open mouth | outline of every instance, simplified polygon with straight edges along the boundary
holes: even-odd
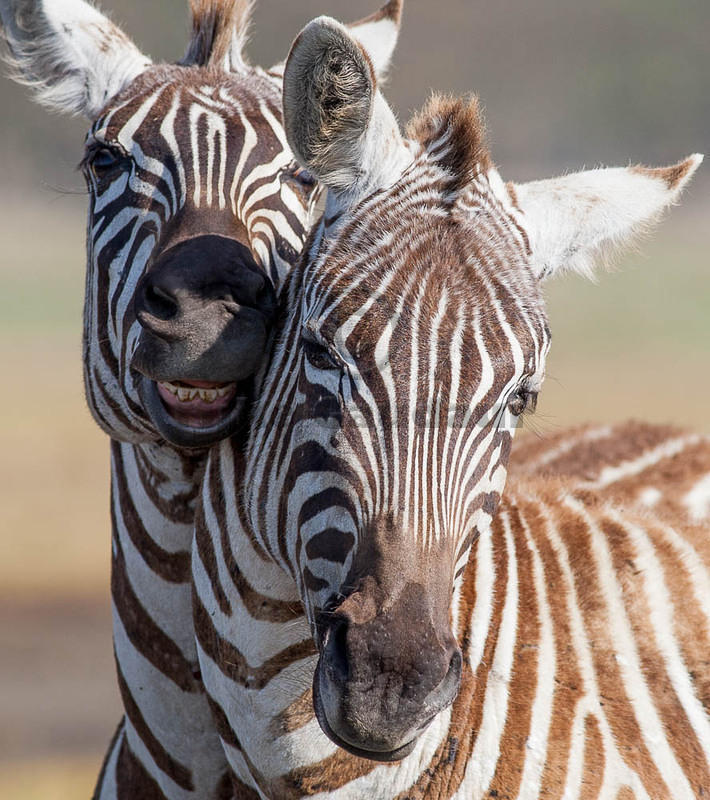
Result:
[[[141,374],[138,383],[138,391],[145,409],[161,435],[169,442],[180,447],[195,448],[209,446],[233,434],[242,420],[245,407],[251,394],[251,379],[226,383],[191,380],[154,381]]]
[[[157,382],[157,389],[163,404],[174,419],[183,425],[196,428],[207,428],[219,422],[232,405],[237,393],[237,383],[212,383],[205,381],[181,381]]]

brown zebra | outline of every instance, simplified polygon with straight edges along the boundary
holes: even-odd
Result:
[[[241,797],[398,798],[698,798],[710,792],[710,540],[706,530],[669,508],[654,515],[594,489],[615,483],[598,463],[583,487],[579,475],[518,476],[502,497],[514,429],[522,413],[532,410],[543,379],[549,334],[540,287],[542,279],[568,268],[586,272],[606,245],[617,244],[673,201],[702,160],[694,155],[674,167],[597,170],[529,184],[505,184],[490,160],[476,102],[434,98],[401,135],[364,51],[336,21],[319,17],[294,42],[283,77],[286,135],[298,160],[329,187],[325,215],[285,284],[277,336],[253,411],[248,449],[237,440],[214,447],[208,460],[193,549],[194,611],[201,669],[222,741]],[[710,456],[708,441],[697,439],[701,472]],[[622,453],[606,467],[631,474]]]
[[[275,292],[302,246],[314,193],[314,181],[295,165],[282,128],[280,95],[283,64],[266,71],[246,63],[244,48],[251,9],[250,0],[191,0],[192,32],[184,57],[176,64],[152,64],[110,20],[82,0],[0,0],[2,33],[16,77],[28,84],[40,101],[58,110],[82,114],[91,121],[82,164],[89,192],[88,249],[84,335],[84,370],[87,401],[97,422],[111,436],[112,590],[116,665],[125,714],[106,759],[96,791],[97,797],[211,798],[230,794],[227,766],[206,701],[198,667],[191,613],[190,559],[195,501],[204,465],[205,447],[238,429],[251,388],[251,377],[264,353],[275,306]],[[383,69],[397,38],[401,3],[391,1],[383,10],[352,27]]]
[[[707,524],[710,520],[710,437],[671,427],[633,421],[609,426],[584,426],[540,438],[528,436],[519,441],[513,451],[509,474],[513,476],[530,476],[575,478],[579,488],[604,494],[607,498],[659,513],[671,513],[696,524]]]

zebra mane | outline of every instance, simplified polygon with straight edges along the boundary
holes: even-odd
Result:
[[[433,94],[423,109],[414,116],[407,125],[406,137],[420,142],[433,162],[443,169],[447,176],[448,191],[457,192],[469,185],[476,172],[488,170],[492,164],[486,141],[485,127],[480,113],[478,97],[474,96],[464,99],[445,95]]]
[[[185,54],[179,63],[185,66],[219,66],[228,70],[241,71],[245,66],[243,51],[248,39],[248,32],[253,6],[253,0],[189,0],[192,17],[192,35]]]

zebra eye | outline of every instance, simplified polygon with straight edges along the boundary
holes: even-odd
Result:
[[[534,412],[537,404],[538,392],[529,389],[523,386],[518,388],[511,396],[508,401],[508,407],[511,413],[517,417],[526,412]]]
[[[339,369],[340,365],[328,347],[305,335],[302,338],[303,348],[307,359],[310,365],[314,368],[320,370],[328,370]]]
[[[115,149],[105,146],[97,146],[87,154],[86,163],[93,174],[97,181],[101,181],[109,177],[117,171],[125,166],[128,160],[124,154]]]
[[[299,185],[304,191],[309,192],[316,186],[317,182],[316,178],[308,170],[293,162],[285,173],[285,177],[289,180]]]
[[[312,188],[317,182],[316,178],[305,168],[298,166],[292,171],[292,177],[305,187]]]

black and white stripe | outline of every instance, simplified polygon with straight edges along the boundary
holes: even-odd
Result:
[[[137,290],[148,269],[171,245],[205,233],[240,241],[269,283],[277,288],[300,250],[310,213],[312,183],[295,175],[281,120],[280,79],[246,64],[242,53],[251,6],[247,0],[195,0],[191,3],[193,34],[185,59],[178,65],[152,65],[116,26],[83,0],[4,0],[0,5],[3,33],[18,71],[42,102],[65,111],[81,112],[91,120],[83,164],[89,192],[86,298],[84,317],[84,372],[87,401],[97,422],[111,436],[112,588],[116,665],[126,715],[113,742],[96,789],[96,797],[214,798],[231,796],[231,781],[200,680],[191,615],[190,556],[195,501],[204,465],[204,451],[183,451],[164,442],[141,398],[133,361],[141,331],[134,309]]]
[[[670,202],[699,161],[696,157],[672,168],[599,171],[531,185],[504,185],[486,154],[475,104],[435,99],[410,127],[410,139],[402,140],[356,47],[336,22],[320,18],[297,38],[284,74],[287,129],[295,152],[330,181],[328,211],[284,288],[284,316],[253,414],[249,446],[224,441],[210,453],[197,520],[192,562],[198,656],[223,746],[236,777],[259,798],[391,798],[700,798],[710,784],[710,550],[706,531],[671,507],[653,516],[609,487],[657,462],[601,465],[586,487],[573,469],[538,478],[520,473],[502,496],[515,421],[540,388],[549,338],[539,283],[546,275],[570,265],[584,270],[601,243]],[[444,678],[426,684],[442,651],[452,660]],[[329,90],[312,96],[302,90],[304,76]],[[700,468],[707,464],[708,442],[696,436]],[[684,480],[702,478],[689,463]],[[412,727],[399,725],[401,716],[412,713]],[[293,123],[300,102],[305,123]]]

